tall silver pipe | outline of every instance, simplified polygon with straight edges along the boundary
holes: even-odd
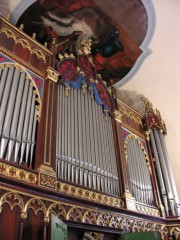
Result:
[[[95,115],[94,113],[95,121],[97,141],[96,143],[97,145],[97,152],[98,152],[96,160],[96,165],[97,169],[96,167],[97,173],[97,190],[100,190],[101,188],[101,170],[100,166],[102,166],[102,161],[103,163],[102,156],[103,158],[102,151],[102,145],[100,131],[99,120],[98,107],[99,107],[95,101],[94,105],[94,109]],[[104,191],[104,188],[103,189]]]
[[[139,168],[139,175],[138,173],[139,177],[140,186],[141,195],[140,202],[145,203],[146,203],[146,198],[145,194],[146,188],[146,182],[144,168],[144,160],[145,160],[142,155],[142,152],[141,147],[138,141],[136,140],[134,140],[136,145],[136,152],[139,164],[138,166]]]
[[[164,154],[164,158],[168,174],[169,178],[169,181],[171,186],[171,190],[174,196],[175,202],[176,202],[175,207],[176,214],[179,216],[180,214],[180,205],[179,207],[180,203],[179,198],[177,192],[176,186],[174,180],[174,179],[169,163],[169,157],[166,145],[164,136],[161,131],[159,131],[159,135],[161,143],[162,149]]]
[[[65,175],[65,156],[64,158],[65,154],[64,147],[65,144],[64,139],[64,135],[66,134],[65,129],[65,89],[63,89],[62,93],[62,125],[61,129],[62,133],[62,138],[61,138],[62,140],[60,145],[61,147],[61,178],[64,179]],[[63,88],[63,86],[61,87]]]
[[[73,93],[74,89],[71,89],[68,97],[67,98],[67,110],[66,108],[67,114],[67,133],[66,131],[67,137],[67,156],[66,154],[67,160],[67,180],[70,181],[71,181],[72,166],[71,149],[71,137],[72,139],[71,134],[72,130],[71,129],[71,120],[72,122],[71,115],[71,100]]]
[[[162,174],[161,168],[159,160],[158,152],[157,150],[155,141],[153,132],[154,131],[150,130],[150,139],[154,155],[156,168],[157,170],[157,174],[158,172],[157,176],[159,181],[158,181],[160,186],[160,190],[163,197],[163,202],[167,215],[168,213],[168,208],[167,199],[167,195],[165,187],[164,180]]]
[[[8,141],[3,138],[5,138],[9,140],[10,136],[10,129],[12,118],[15,101],[16,94],[19,80],[20,73],[20,69],[18,68],[16,68],[12,81],[11,87],[9,93],[9,99],[8,99],[6,112],[4,118],[5,118],[3,128],[3,137],[2,141],[5,140],[6,142]],[[8,152],[6,156],[6,160],[10,160],[10,159],[12,144],[10,144],[9,147]],[[1,151],[4,153],[5,149],[5,148]],[[3,148],[3,146],[5,147],[5,145],[2,145]]]
[[[10,68],[6,65],[3,70],[1,77],[0,86],[0,105],[1,107],[1,102],[4,90],[4,88],[6,81],[9,69]]]
[[[134,171],[133,166],[132,159],[131,155],[132,156],[130,143],[129,141],[126,145],[127,163],[129,173],[130,187],[132,195],[135,197],[134,188],[134,178],[133,174],[134,176]]]
[[[31,105],[29,118],[28,131],[27,136],[26,151],[26,164],[28,163],[28,159],[30,159],[29,157],[30,147],[31,149],[32,138],[33,124],[34,120],[33,122],[35,115],[35,99],[36,97],[35,92],[34,94],[33,92]]]
[[[21,100],[22,100],[23,90],[25,82],[25,72],[22,72],[20,76],[19,84],[18,86],[16,98],[15,103],[12,119],[12,121],[10,131],[10,139],[8,145],[8,159],[10,160],[12,152],[15,142],[16,134],[18,123],[19,116],[20,112]],[[14,94],[15,94],[15,92],[11,93]],[[15,157],[14,160],[15,162]]]
[[[3,93],[2,100],[0,108],[0,117],[1,115],[0,122],[0,136],[2,133],[3,126],[5,115],[6,110],[9,96],[10,91],[13,78],[14,70],[14,66],[12,66],[8,72],[8,73],[4,89]],[[1,157],[3,157],[2,155]]]
[[[97,116],[96,107],[95,109],[96,102],[92,102],[91,106],[91,110],[93,114],[92,115],[93,128],[94,142],[94,152],[95,150],[94,158],[93,175],[94,188],[100,190],[100,181],[99,181],[100,179],[98,175],[97,174],[97,169],[99,166],[99,157],[98,140],[98,132],[97,127],[98,129],[97,120]]]
[[[12,82],[12,84],[9,94],[9,98],[8,100],[6,112],[5,119],[3,127],[3,135],[7,138],[9,138],[10,127],[12,119],[13,112],[15,101],[16,94],[19,81],[20,71],[19,67],[18,69],[17,67],[16,70],[15,70]]]
[[[174,197],[171,190],[171,187],[168,174],[166,167],[166,165],[163,152],[161,145],[160,139],[159,136],[158,131],[157,129],[153,129],[154,134],[156,143],[157,145],[157,147],[160,159],[160,162],[163,174],[165,184],[168,194],[169,204],[171,209],[172,215],[175,215],[175,211],[173,201],[174,203]]]
[[[80,168],[79,151],[79,144],[78,127],[78,93],[76,89],[73,89],[74,93],[74,122],[75,126],[74,131],[74,157],[76,160],[76,167],[75,180],[76,184],[79,184],[80,174]]]
[[[18,158],[18,155],[20,147],[22,140],[22,133],[23,129],[22,127],[24,123],[25,114],[27,102],[29,86],[30,86],[29,81],[29,79],[26,79],[25,82],[25,84],[23,92],[22,100],[20,110],[20,114],[19,116],[17,129],[16,134],[15,151],[14,157],[14,161],[17,162]]]
[[[60,96],[59,98],[60,92],[60,88],[58,85],[57,93],[58,91],[57,96],[57,104],[58,102],[57,107],[57,129],[56,144],[56,165],[57,177],[59,177],[59,171],[58,167],[59,157],[60,150],[59,147],[60,145],[59,136],[60,138],[59,134],[60,136],[59,132],[60,126],[59,128],[60,122],[59,124],[60,116],[59,117],[60,109]]]
[[[101,176],[100,182],[101,184],[101,190],[106,192],[107,193],[108,193],[108,189],[107,174],[107,170],[106,170],[108,162],[107,163],[106,154],[106,149],[105,140],[103,124],[102,124],[104,120],[103,116],[102,115],[102,108],[101,110],[99,106],[98,107],[98,117],[100,121],[99,122],[99,128],[100,132],[99,130],[101,144],[102,162],[101,161],[99,168],[100,166]],[[102,167],[103,166],[105,167]]]
[[[35,141],[36,128],[37,122],[37,114],[35,109],[35,112],[33,121],[32,136],[31,146],[30,153],[30,165],[32,165],[34,151]]]
[[[27,140],[28,129],[30,114],[31,105],[33,92],[33,86],[30,85],[29,90],[27,104],[26,109],[24,122],[22,136],[21,151],[21,155],[19,163],[21,164],[23,162],[24,154],[26,146]]]

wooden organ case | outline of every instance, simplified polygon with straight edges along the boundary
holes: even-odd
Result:
[[[166,131],[164,123],[158,111],[154,111],[152,106],[145,98],[144,103],[146,107],[145,114],[141,115],[119,99],[116,90],[112,87],[107,87],[99,75],[97,75],[93,63],[88,55],[90,42],[83,40],[82,49],[77,52],[77,57],[70,54],[59,55],[60,59],[55,66],[57,60],[55,54],[37,42],[34,37],[27,36],[22,30],[13,26],[6,19],[0,18],[0,180],[0,238],[9,240],[28,239],[49,239],[51,212],[67,224],[68,230],[68,239],[119,239],[125,232],[146,232],[150,231],[159,232],[162,239],[179,239],[179,208],[177,194],[172,180],[164,138]]]

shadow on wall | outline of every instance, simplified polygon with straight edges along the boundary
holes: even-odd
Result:
[[[145,105],[143,101],[142,100],[143,97],[146,97],[142,94],[140,94],[135,91],[125,90],[123,90],[117,89],[117,97],[130,106],[141,114],[144,115],[145,111]]]
[[[5,18],[9,15],[11,14],[10,1],[8,0],[1,0],[0,3],[0,15],[4,17]]]

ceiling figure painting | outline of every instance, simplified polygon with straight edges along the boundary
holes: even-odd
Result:
[[[24,31],[31,36],[35,31],[36,35],[36,39],[43,44],[47,42],[48,46],[52,51],[51,46],[52,41],[56,41],[58,46],[55,53],[74,53],[79,48],[80,44],[83,39],[92,39],[92,45],[90,56],[92,59],[97,71],[107,83],[111,82],[115,83],[124,78],[133,67],[139,57],[142,53],[140,46],[143,41],[147,31],[148,23],[147,14],[145,8],[140,0],[128,1],[121,0],[111,2],[110,0],[106,0],[107,4],[104,4],[108,7],[104,7],[101,0],[94,1],[82,0],[55,0],[51,1],[46,0],[35,2],[28,8],[26,10],[18,20],[17,25],[24,24]],[[118,17],[118,10],[122,14]],[[134,11],[132,11],[132,2],[133,6]]]

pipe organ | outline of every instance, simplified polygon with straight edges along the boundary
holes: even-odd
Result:
[[[103,112],[102,107],[96,103],[89,93],[85,93],[80,89],[71,89],[68,98],[65,94],[65,87],[59,83],[58,88],[58,111],[59,109],[57,120],[57,148],[56,152],[57,170],[57,174],[59,178],[71,182],[90,188],[110,194],[120,196],[119,187],[119,180],[118,176],[115,151],[112,126],[111,117]]]
[[[7,20],[0,17],[0,180],[0,238],[11,240],[21,239],[50,239],[51,217],[52,213],[67,225],[67,233],[68,239],[81,239],[88,234],[96,239],[120,239],[125,232],[159,232],[162,239],[177,239],[180,231],[179,208],[179,201],[169,163],[164,137],[166,130],[159,111],[155,111],[148,100],[144,98],[145,114],[141,114],[118,98],[118,90],[109,84],[109,87],[97,73],[90,55],[90,43],[87,39],[82,41],[82,48],[77,50],[76,54],[64,54],[51,51],[26,34],[22,30],[11,25]],[[8,224],[4,224],[6,218]],[[58,46],[54,45],[51,50]]]

